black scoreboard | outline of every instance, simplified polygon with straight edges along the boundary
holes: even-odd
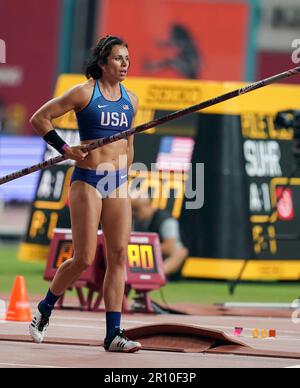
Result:
[[[249,112],[238,115],[221,115],[209,114],[201,116],[193,162],[205,161],[205,205],[198,213],[189,214],[184,211],[181,220],[186,230],[188,223],[198,226],[198,236],[190,235],[188,244],[191,250],[191,257],[184,269],[184,276],[225,279],[233,279],[237,277],[244,261],[250,260],[243,279],[252,280],[299,280],[300,276],[300,170],[297,178],[288,179],[297,165],[293,153],[293,129],[274,129],[275,114],[266,114]],[[290,187],[284,189],[289,181]]]
[[[245,139],[244,143],[245,167],[249,182],[250,211],[254,244],[254,252],[257,257],[263,259],[277,259],[300,260],[300,240],[292,237],[300,233],[300,178],[295,177],[289,180],[297,165],[293,152],[293,128],[274,130],[274,116],[252,115],[242,115],[241,125],[243,134]],[[297,175],[300,177],[300,170]],[[286,188],[288,182],[290,186]]]

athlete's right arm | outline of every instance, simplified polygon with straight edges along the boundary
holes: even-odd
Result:
[[[80,110],[83,104],[84,107],[87,98],[85,89],[83,85],[78,85],[69,90],[68,92],[61,96],[53,99],[49,101],[45,104],[31,117],[30,122],[39,136],[44,137],[50,132],[54,130],[52,122],[54,119],[62,116],[68,112],[74,110]],[[67,159],[72,159],[77,161],[84,160],[88,155],[84,146],[79,146],[75,147],[67,147],[63,156]]]

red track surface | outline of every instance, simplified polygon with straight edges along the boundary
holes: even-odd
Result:
[[[0,368],[33,367],[44,367],[48,368],[63,367],[77,368],[81,367],[108,368],[188,368],[227,367],[231,368],[248,367],[260,368],[277,367],[290,367],[300,364],[300,360],[260,357],[238,356],[222,354],[182,353],[143,350],[136,354],[126,354],[106,353],[102,347],[70,345],[62,345],[40,344],[0,341]],[[234,326],[244,327],[244,334],[241,340],[248,345],[256,349],[265,349],[283,352],[298,352],[300,343],[300,325],[293,324],[290,318],[267,318],[207,316],[149,315],[135,314],[123,316],[122,327],[129,328],[158,323],[180,323],[221,330],[228,335],[232,335]],[[51,321],[51,325],[48,332],[48,337],[65,339],[102,341],[105,331],[105,315],[101,313],[92,313],[64,310],[66,311],[56,311]],[[0,321],[0,335],[26,335],[28,331],[28,324],[7,322]],[[277,339],[251,339],[251,330],[254,328],[277,329]]]

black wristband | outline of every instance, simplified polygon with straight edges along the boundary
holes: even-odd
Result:
[[[54,148],[60,153],[63,155],[65,154],[65,148],[69,146],[64,142],[64,141],[58,134],[55,130],[51,130],[53,131],[48,132],[43,138],[48,144]]]

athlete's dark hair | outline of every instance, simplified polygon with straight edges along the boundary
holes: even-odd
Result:
[[[99,65],[107,64],[107,59],[111,53],[112,49],[115,45],[120,45],[124,46],[128,48],[128,44],[120,38],[116,36],[112,36],[108,35],[100,40],[97,45],[93,48],[90,56],[87,61],[86,65],[85,74],[88,79],[92,78],[95,79],[100,79],[102,76],[102,70]]]

